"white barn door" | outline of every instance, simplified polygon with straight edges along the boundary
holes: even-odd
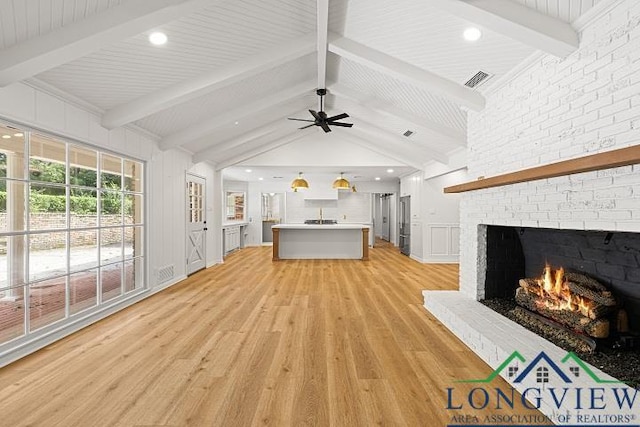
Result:
[[[187,240],[186,244],[187,254],[187,264],[186,269],[187,275],[191,274],[201,269],[205,268],[206,262],[205,249],[206,251],[206,237],[205,198],[206,179],[192,174],[186,174],[187,224]]]

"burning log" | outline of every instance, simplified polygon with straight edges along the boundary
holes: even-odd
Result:
[[[582,314],[594,320],[603,317],[612,312],[615,307],[607,304],[603,304],[598,301],[593,301],[589,304],[579,308]],[[526,279],[520,279],[519,283],[522,288],[533,295],[541,297],[545,294],[538,282],[534,279],[524,278]],[[569,289],[571,289],[571,283],[569,283]],[[589,298],[583,295],[582,294],[583,298]],[[615,299],[614,304],[615,306]]]
[[[606,287],[596,280],[586,275],[578,273],[572,272],[568,272],[563,276],[570,282],[581,284],[585,287],[594,291],[603,292],[609,291]]]
[[[616,300],[612,295],[610,291],[597,291],[586,287],[581,283],[574,282],[569,279],[568,284],[569,290],[573,293],[584,297],[590,300],[606,306],[612,307],[616,305]]]
[[[546,307],[544,303],[536,293],[530,291],[523,286],[517,289],[515,297],[517,303],[522,306],[532,311],[537,312],[561,324],[568,326],[573,330],[597,338],[604,338],[608,337],[610,329],[610,324],[608,319],[598,318],[594,319],[584,316],[577,311],[551,309]]]
[[[572,331],[556,322],[534,313],[522,307],[516,306],[511,312],[514,317],[522,324],[534,328],[538,333],[552,336],[569,344],[574,349],[579,352],[586,353],[594,351],[596,347],[596,343],[594,339]]]

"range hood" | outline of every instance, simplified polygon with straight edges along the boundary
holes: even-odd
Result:
[[[303,196],[305,200],[338,200],[338,190],[331,188],[315,188],[311,188],[303,191]]]

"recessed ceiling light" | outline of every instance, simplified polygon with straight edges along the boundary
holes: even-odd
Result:
[[[395,171],[392,169],[387,169],[387,173],[392,173]]]
[[[382,179],[379,177],[375,177],[376,182],[377,181],[380,181]]]
[[[2,135],[2,138],[5,139],[9,139],[12,137],[9,135]]]
[[[463,37],[468,41],[476,41],[480,39],[482,35],[482,33],[479,29],[474,27],[471,27],[466,29],[463,33]]]
[[[161,32],[154,32],[150,34],[148,38],[150,43],[154,45],[163,45],[167,42],[168,38],[167,38],[166,34],[165,34]]]
[[[234,124],[237,125],[239,124],[239,121],[235,121]]]
[[[15,133],[14,136],[17,137],[22,137],[23,135],[23,133]]]
[[[245,172],[250,173],[253,171],[250,169],[245,169]]]
[[[263,177],[259,177],[258,179],[259,181],[263,181],[265,179]]]

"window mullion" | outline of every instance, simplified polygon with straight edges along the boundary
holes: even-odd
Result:
[[[67,261],[65,281],[65,318],[69,318],[71,313],[70,304],[70,291],[71,293],[70,284],[71,260],[71,211],[70,186],[70,161],[69,152],[70,144],[66,143],[65,146],[65,174],[66,216],[66,249]]]
[[[98,152],[96,157],[97,159],[96,194],[97,199],[96,208],[97,239],[97,260],[98,264],[97,271],[96,296],[96,303],[99,307],[102,303],[102,255],[101,251],[102,233],[101,223],[102,221],[102,194],[101,190],[102,186],[102,153]]]

